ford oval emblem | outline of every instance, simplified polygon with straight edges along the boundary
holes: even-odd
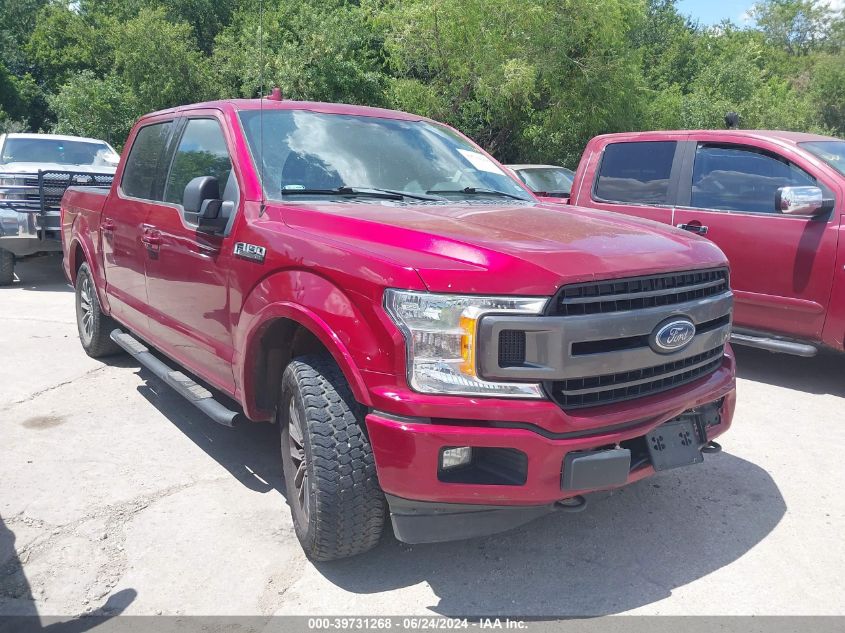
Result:
[[[694,323],[690,320],[686,318],[672,318],[671,320],[665,321],[657,326],[650,337],[650,345],[655,352],[666,354],[678,351],[686,347],[692,340],[696,333],[696,328]]]

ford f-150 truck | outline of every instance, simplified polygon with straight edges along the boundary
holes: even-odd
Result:
[[[570,202],[579,207],[613,211],[667,223],[707,237],[724,251],[730,261],[732,286],[736,297],[733,342],[778,352],[812,356],[822,347],[845,351],[845,140],[803,133],[741,130],[686,131],[613,134],[596,137],[588,144],[575,175]]]
[[[0,135],[0,286],[13,284],[16,261],[29,256],[61,250],[59,227],[59,204],[65,190],[70,185],[110,185],[119,157],[113,148],[104,141],[89,138],[48,134],[14,133]]]
[[[69,189],[61,203],[65,272],[76,288],[76,311],[82,347],[95,358],[123,349],[220,424],[277,420],[281,429],[281,462],[296,533],[307,555],[320,561],[352,555],[376,545],[389,512],[397,538],[416,544],[492,534],[556,510],[582,510],[585,492],[622,486],[661,470],[700,462],[731,422],[735,404],[734,359],[728,345],[733,303],[726,258],[712,242],[670,227],[601,211],[546,208],[496,161],[456,130],[416,115],[371,108],[276,99],[212,101],[143,116],[131,132],[111,189]]]

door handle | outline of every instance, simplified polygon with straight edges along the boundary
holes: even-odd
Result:
[[[105,219],[101,224],[101,230],[106,233],[113,232],[116,228],[116,222],[112,219]]]
[[[690,222],[692,223],[680,223],[676,225],[678,228],[702,235],[706,235],[708,231],[708,227],[700,224],[701,223]]]
[[[150,231],[144,233],[141,238],[142,243],[148,246],[153,247],[158,247],[161,243],[161,234],[157,231]]]

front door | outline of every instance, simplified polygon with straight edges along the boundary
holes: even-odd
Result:
[[[140,128],[131,144],[116,196],[109,198],[101,218],[101,232],[107,295],[111,313],[121,322],[140,334],[146,334],[148,330],[147,306],[148,300],[145,282],[146,248],[144,242],[144,225],[151,210],[155,208],[154,199],[159,167],[174,123],[170,121],[149,124]]]
[[[816,339],[821,337],[834,273],[838,231],[829,214],[821,217],[800,217],[784,215],[774,206],[777,188],[787,186],[821,186],[829,197],[834,193],[797,164],[772,150],[735,144],[697,143],[688,150],[695,153],[691,176],[687,175],[674,216],[674,223],[707,227],[706,235],[724,251],[731,265],[731,285],[735,293],[735,326],[788,334],[799,338]]]
[[[187,119],[165,181],[163,201],[147,216],[145,230],[151,244],[147,250],[146,273],[152,328],[158,345],[171,356],[224,391],[233,392],[231,324],[227,273],[232,252],[232,245],[227,235],[231,227],[222,234],[214,235],[198,231],[195,218],[186,217],[181,203],[185,187],[194,177],[213,176],[218,180],[224,211],[233,218],[239,205],[239,188],[221,124],[211,113],[204,117]]]

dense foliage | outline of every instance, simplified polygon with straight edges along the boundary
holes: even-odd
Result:
[[[585,142],[596,133],[635,129],[721,127],[727,111],[739,113],[742,127],[811,130],[845,136],[845,19],[824,0],[760,0],[750,13],[752,27],[726,22],[706,29],[679,13],[673,0],[266,0],[171,0],[0,0],[0,130],[51,130],[103,138],[121,147],[134,118],[148,111],[218,97],[253,97],[278,85],[288,98],[349,102],[399,108],[446,121],[464,131],[503,160],[562,163],[573,167]]]

